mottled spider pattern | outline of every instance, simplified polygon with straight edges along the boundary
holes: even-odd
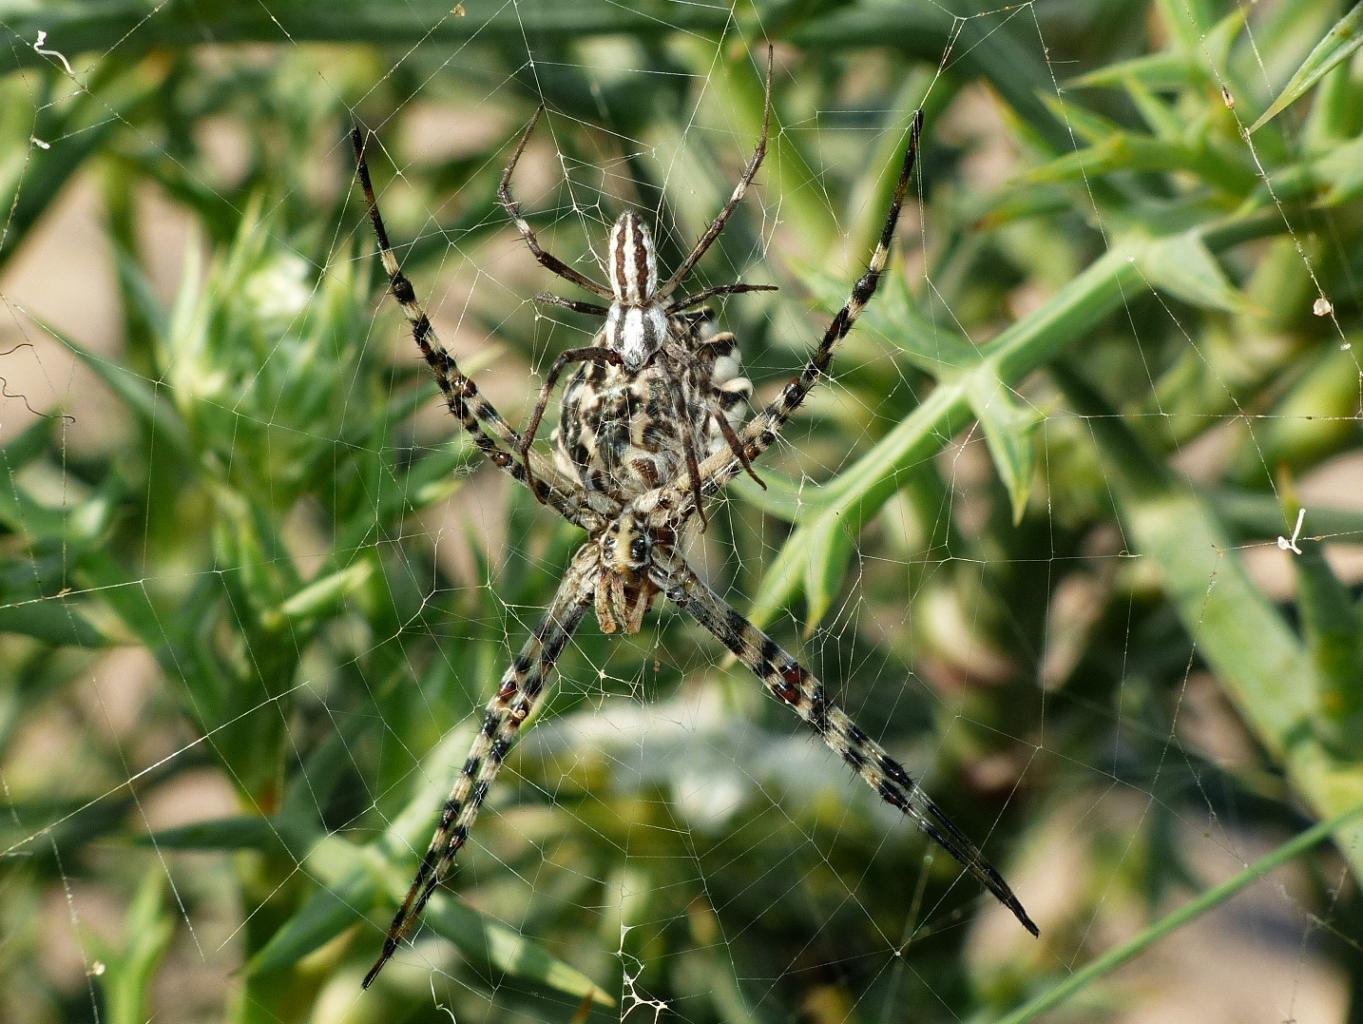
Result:
[[[608,307],[541,293],[536,301],[603,318],[606,323],[592,345],[562,353],[550,369],[520,446],[525,471],[535,491],[530,449],[560,372],[573,361],[620,367],[628,374],[647,374],[670,392],[664,407],[678,420],[677,436],[692,491],[694,513],[705,526],[696,434],[705,434],[712,424],[741,464],[760,485],[727,414],[732,403],[697,363],[691,328],[698,318],[688,312],[712,296],[771,290],[772,286],[731,282],[667,301],[718,236],[745,194],[765,156],[771,111],[772,60],[768,54],[762,133],[754,152],[727,203],[673,275],[659,284],[656,254],[649,230],[637,213],[623,212],[611,230],[605,262],[610,286],[600,284],[570,267],[541,247],[511,190],[511,177],[544,108],[540,107],[522,135],[500,182],[499,199],[539,262],[573,284],[612,301]],[[574,419],[565,408],[561,422],[569,424]]]
[[[517,433],[478,390],[441,344],[393,254],[369,177],[361,131],[352,132],[359,175],[391,292],[411,324],[414,340],[433,371],[449,409],[490,463],[530,489],[537,499],[587,532],[547,609],[502,677],[410,887],[388,930],[381,953],[362,983],[368,988],[405,938],[453,864],[519,731],[545,698],[555,664],[590,608],[605,632],[637,633],[659,595],[689,615],[753,672],[773,699],[790,709],[884,800],[910,817],[1016,916],[1032,935],[1038,930],[1003,878],[898,762],[834,703],[822,683],[783,648],[729,605],[688,566],[684,554],[687,538],[702,521],[702,503],[773,446],[784,424],[827,370],[835,349],[877,290],[912,174],[923,122],[917,113],[882,235],[864,271],[804,367],[763,410],[743,420],[752,385],[739,374],[738,350],[731,334],[709,334],[709,316],[693,309],[706,296],[749,290],[753,286],[723,285],[671,303],[664,302],[718,236],[762,162],[768,118],[753,158],[727,203],[671,278],[659,287],[655,252],[643,222],[633,213],[622,214],[613,228],[605,268],[611,287],[597,284],[542,249],[509,193],[510,166],[502,180],[502,200],[539,263],[575,284],[612,299],[610,308],[543,296],[542,300],[605,318],[592,347],[567,351],[553,364],[526,434]],[[550,460],[529,444],[555,380],[564,365],[583,361],[567,388]],[[769,53],[767,83],[768,117],[771,77]],[[528,129],[511,162],[521,156]]]
[[[656,358],[635,372],[605,361],[581,366],[565,389],[559,426],[553,436],[556,465],[566,475],[575,476],[585,490],[599,491],[622,503],[676,478],[688,469],[685,456],[688,440],[692,451],[708,457],[726,442],[720,418],[731,433],[741,422],[753,385],[739,374],[740,356],[734,336],[727,332],[704,338],[707,319],[674,317],[670,323],[667,340]]]

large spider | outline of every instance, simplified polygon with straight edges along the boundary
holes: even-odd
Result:
[[[1033,936],[1039,931],[1005,881],[899,763],[831,701],[819,679],[721,598],[688,565],[681,551],[688,527],[701,513],[700,504],[764,453],[830,363],[834,349],[876,291],[911,177],[923,123],[919,111],[881,236],[867,267],[805,366],[767,407],[735,428],[752,385],[740,376],[733,335],[705,335],[706,316],[684,310],[707,295],[743,290],[744,286],[722,286],[665,306],[663,302],[721,231],[755,173],[765,147],[766,132],[731,198],[669,281],[658,289],[656,259],[647,231],[635,213],[623,213],[612,228],[607,269],[614,299],[610,308],[571,306],[607,317],[591,351],[575,350],[555,363],[555,372],[574,357],[584,361],[565,394],[553,461],[545,460],[487,401],[440,343],[392,251],[370,179],[360,130],[352,131],[358,171],[391,292],[411,324],[414,339],[434,373],[449,408],[488,460],[589,535],[571,560],[555,595],[485,708],[482,725],[443,809],[428,849],[363,986],[369,987],[405,937],[454,861],[519,730],[544,698],[556,661],[591,606],[604,632],[636,633],[660,593],[713,635],[759,678],[769,694],[805,721],[883,799],[910,817],[1016,916]],[[542,249],[506,190],[510,167],[503,179],[502,198],[539,263],[586,288],[605,291]],[[687,447],[699,438],[700,459]]]
[[[706,525],[694,429],[706,433],[712,425],[751,477],[765,489],[765,484],[753,471],[728,414],[738,397],[748,395],[743,378],[736,378],[724,394],[715,389],[725,381],[711,378],[708,366],[696,363],[686,327],[676,328],[679,316],[687,324],[695,318],[684,314],[717,295],[774,290],[774,286],[731,283],[712,287],[666,302],[719,235],[746,192],[764,159],[771,115],[772,53],[769,47],[764,96],[763,126],[757,146],[727,203],[671,277],[659,286],[654,246],[647,226],[633,213],[622,214],[611,231],[607,255],[609,289],[571,268],[541,248],[510,189],[511,177],[544,108],[541,104],[525,129],[502,176],[497,196],[538,261],[555,274],[611,302],[609,308],[540,292],[535,301],[606,319],[594,345],[562,352],[549,371],[519,448],[532,492],[537,494],[529,452],[554,386],[564,367],[574,362],[610,364],[634,373],[655,362],[664,373],[657,383],[662,392],[657,396],[675,416],[676,441],[683,453],[697,518]],[[608,452],[593,452],[591,431],[584,435],[573,392],[568,395],[559,426],[567,432],[557,445],[588,490],[605,490],[613,475]],[[686,412],[698,403],[709,412],[697,420]],[[604,465],[592,465],[598,455],[607,460]],[[645,479],[654,488],[661,479]],[[728,334],[722,342],[733,351]]]

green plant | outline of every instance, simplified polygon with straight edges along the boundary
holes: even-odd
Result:
[[[1322,503],[1301,496],[1332,465],[1357,475],[1362,444],[1363,81],[1354,56],[1357,11],[1325,2],[1232,5],[1166,0],[1009,8],[908,2],[668,4],[402,4],[149,5],[133,0],[40,9],[0,0],[9,63],[0,71],[0,294],[7,314],[0,456],[0,1013],[6,1020],[371,1020],[447,1007],[462,1020],[610,1020],[657,998],[691,1021],[1030,1019],[1289,858],[1305,866],[1291,900],[1341,938],[1320,952],[1363,1007],[1357,880],[1363,857],[1363,616],[1359,579],[1323,556],[1363,541],[1357,485]],[[559,252],[585,254],[622,199],[665,211],[659,245],[671,263],[722,200],[761,123],[760,42],[777,42],[777,137],[756,188],[710,260],[784,290],[724,305],[759,389],[776,389],[812,340],[810,301],[830,313],[874,234],[911,111],[926,106],[921,219],[887,281],[759,488],[741,479],[707,535],[709,564],[734,601],[806,653],[891,750],[905,753],[1026,895],[1040,892],[1042,937],[991,937],[997,916],[907,824],[884,819],[712,646],[674,616],[655,616],[634,644],[584,630],[564,664],[565,687],[523,747],[451,888],[433,903],[427,937],[362,999],[357,988],[491,687],[579,536],[486,474],[439,405],[379,281],[344,139],[354,116],[378,131],[377,175],[406,271],[457,336],[462,361],[513,415],[528,409],[547,357],[579,341],[587,321],[538,315],[529,298],[544,284],[493,200],[507,142],[541,99],[550,112],[526,206]],[[23,259],[74,243],[42,237],[79,190],[95,195],[120,318],[100,346],[24,293]],[[1090,987],[1062,1020],[1113,1016],[1141,993]],[[167,803],[217,793],[223,806],[168,825]],[[1200,855],[1224,850],[1244,876],[1223,884]],[[1247,568],[1262,548],[1276,556],[1272,588]],[[1278,549],[1306,507],[1299,555]],[[1245,848],[1302,834],[1259,862]],[[181,268],[169,290],[162,270],[168,245]]]

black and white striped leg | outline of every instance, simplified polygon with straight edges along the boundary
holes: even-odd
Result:
[[[669,304],[664,311],[670,316],[689,310],[716,295],[723,295],[773,291],[780,290],[776,285],[765,285],[734,283],[706,288],[699,292],[689,294]]]
[[[658,299],[667,298],[688,275],[721,233],[752,182],[765,156],[770,127],[774,50],[768,46],[763,119],[761,133],[753,155],[725,205],[684,260],[657,292]]]
[[[668,395],[673,407],[673,412],[687,469],[687,476],[702,531],[708,528],[708,521],[701,503],[701,493],[702,479],[700,475],[699,463],[689,407],[680,382],[687,369],[660,355],[667,369],[666,384]]]
[[[613,298],[610,289],[592,280],[571,267],[541,247],[533,230],[523,216],[518,201],[514,198],[510,184],[513,173],[545,107],[541,103],[524,131],[501,178],[498,193],[499,201],[513,221],[537,261],[548,270],[590,292],[606,299]]]
[[[534,302],[538,305],[550,305],[570,310],[578,313],[605,318],[610,311],[607,307],[580,301],[567,299],[547,292],[540,292],[534,298]]]
[[[486,706],[482,724],[442,811],[435,831],[415,877],[386,934],[381,953],[362,982],[368,989],[419,919],[425,905],[445,877],[468,836],[488,792],[523,723],[548,692],[554,664],[574,634],[592,600],[597,557],[593,545],[584,545],[575,557],[548,610],[505,673],[498,690]]]
[[[790,380],[779,396],[738,431],[748,463],[754,462],[773,445],[782,428],[829,366],[837,344],[848,334],[863,310],[873,297],[886,267],[894,234],[909,185],[921,138],[922,110],[914,114],[910,139],[889,211],[876,247],[863,274],[854,286],[847,301],[831,321],[820,343],[801,372]],[[745,467],[740,460],[723,451],[708,458],[701,468],[706,494],[713,494]],[[684,495],[680,488],[674,488],[674,499]]]
[[[843,710],[829,701],[822,684],[779,645],[720,598],[676,556],[654,556],[657,568],[654,580],[670,600],[683,609],[757,675],[772,698],[790,708],[826,742],[881,798],[913,819],[929,837],[953,856],[972,876],[1010,910],[1027,931],[1036,936],[1040,932],[1006,882],[975,845],[928,796],[903,767],[851,720]]]
[[[499,441],[515,450],[520,449],[520,436],[481,394],[473,380],[463,374],[455,360],[444,347],[416,296],[412,285],[397,263],[376,198],[365,155],[365,140],[359,128],[353,128],[351,135],[356,158],[357,172],[379,248],[381,263],[389,279],[389,288],[411,327],[414,340],[435,377],[450,412],[468,432],[483,455],[496,466],[530,488],[537,498],[571,521],[583,526],[583,509],[570,481],[566,481],[546,462],[537,468],[539,480],[532,483],[520,462],[500,446]]]
[[[589,346],[565,351],[557,357],[542,387],[526,431],[522,437],[520,450],[527,480],[531,482],[532,493],[537,493],[533,485],[534,479],[530,457],[531,448],[556,383],[563,370],[569,365],[582,362],[609,363],[618,366],[624,365],[619,351],[601,346]]]

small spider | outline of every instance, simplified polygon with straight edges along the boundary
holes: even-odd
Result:
[[[502,180],[502,199],[539,263],[579,285],[614,297],[610,309],[552,298],[558,304],[607,318],[595,346],[567,353],[555,363],[531,423],[537,425],[555,376],[571,360],[584,362],[566,391],[553,461],[547,461],[491,406],[440,343],[392,251],[371,183],[360,129],[352,131],[359,178],[391,288],[452,412],[487,459],[589,535],[573,557],[547,610],[505,673],[439,818],[437,829],[363,985],[369,987],[413,926],[452,865],[518,732],[546,695],[555,663],[591,607],[604,632],[638,633],[645,615],[660,593],[713,635],[759,678],[769,694],[798,715],[884,800],[910,817],[1036,935],[1039,931],[1002,877],[895,759],[832,702],[820,681],[779,645],[730,606],[689,567],[682,553],[684,538],[704,501],[773,446],[782,427],[828,367],[834,350],[877,289],[911,177],[923,122],[919,111],[881,236],[868,265],[805,366],[767,407],[742,423],[742,407],[752,385],[738,374],[738,353],[731,334],[705,335],[706,315],[685,311],[710,295],[750,289],[746,285],[720,286],[663,306],[663,302],[719,234],[756,172],[765,148],[767,119],[757,151],[732,195],[680,268],[661,288],[649,235],[635,214],[622,214],[611,231],[608,292],[541,249],[506,188],[528,134],[524,135]],[[770,110],[770,53],[766,103]]]

